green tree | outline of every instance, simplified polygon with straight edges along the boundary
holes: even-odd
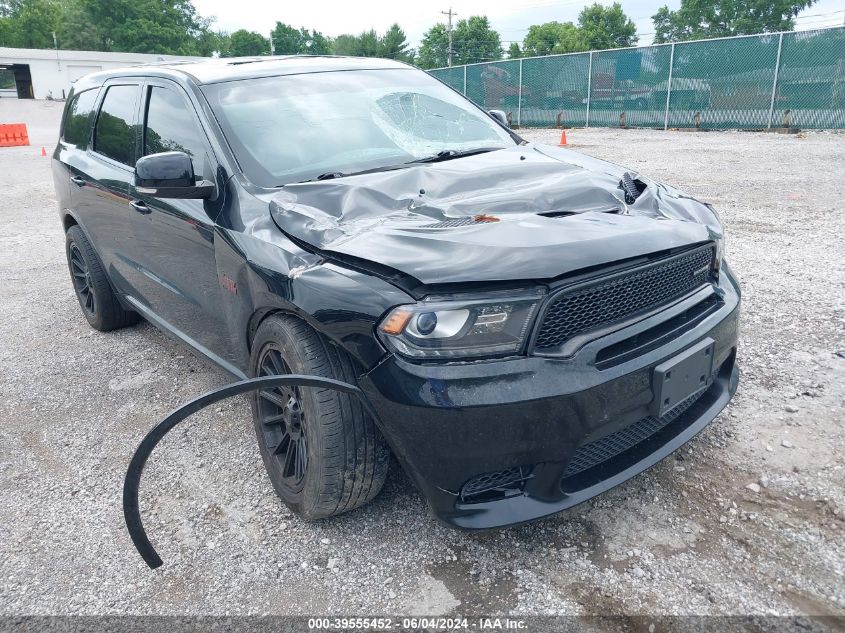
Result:
[[[418,62],[422,68],[435,68],[447,66],[448,61],[448,36],[445,23],[438,23],[433,26],[424,34],[419,51]]]
[[[579,13],[578,22],[580,36],[588,50],[630,47],[634,46],[638,40],[636,26],[632,20],[626,16],[618,2],[614,2],[611,6],[607,7],[597,3],[586,7]]]
[[[414,51],[410,47],[405,33],[398,23],[394,23],[381,38],[380,45],[380,56],[387,58],[410,63],[414,61]]]
[[[330,52],[330,45],[327,39],[320,33],[314,30],[310,31],[304,28],[296,29],[282,22],[277,22],[271,34],[275,54],[282,55],[305,54],[326,54]]]
[[[296,29],[282,22],[277,22],[271,33],[274,53],[278,55],[289,55],[302,53],[305,47],[305,43],[309,36],[308,32],[304,28],[300,29]]]
[[[62,23],[59,28],[58,38],[60,47],[65,49],[86,50],[100,50],[100,42],[98,34],[98,26],[90,20],[83,6],[76,0],[65,1]]]
[[[511,42],[508,49],[507,54],[509,59],[517,59],[523,56],[523,53],[518,43],[516,42]]]
[[[502,59],[503,54],[500,35],[490,27],[489,21],[486,16],[472,16],[467,19],[458,21],[453,34],[453,63],[464,64]]]
[[[224,56],[229,57],[254,56],[269,55],[269,42],[265,37],[258,33],[242,29],[232,33],[229,37],[228,50],[226,50]]]
[[[491,28],[487,16],[472,16],[457,22],[452,35],[452,56],[454,65],[496,60],[502,59],[503,51],[499,34]],[[423,68],[433,68],[446,66],[448,62],[448,34],[444,23],[437,23],[424,34],[419,53],[418,63]]]
[[[681,0],[681,7],[673,12],[666,6],[661,7],[652,17],[655,29],[655,43],[661,43],[698,39],[794,30],[795,18],[799,12],[813,4],[816,0]]]
[[[208,21],[201,18],[190,0],[75,0],[67,5],[68,19],[63,21],[62,36],[62,47],[67,48],[86,48],[91,50],[192,55],[199,52],[197,40],[208,28]]]
[[[230,41],[230,37],[227,33],[220,31],[215,31],[209,28],[198,35],[196,39],[197,54],[201,56],[210,57],[217,53],[220,56],[226,56],[226,53],[229,49]]]
[[[378,35],[375,30],[369,30],[360,34],[358,38],[358,55],[365,57],[378,57],[380,52],[380,44]]]
[[[449,37],[446,33],[446,25],[440,21],[424,33],[417,62],[423,68],[439,68],[448,64],[449,54]]]
[[[57,0],[8,0],[0,3],[0,46],[5,46],[27,48],[50,48],[54,46],[52,33],[58,30],[63,9],[62,5]]]
[[[332,40],[332,51],[334,55],[353,56],[357,55],[358,47],[358,37],[351,34],[342,34]]]
[[[538,25],[531,25],[523,41],[523,53],[527,56],[539,56],[553,54],[576,52],[588,50],[582,36],[580,29],[570,22],[561,23],[554,21]]]
[[[330,38],[324,36],[322,33],[312,30],[308,50],[308,54],[319,55],[328,55],[332,53],[332,46]]]
[[[414,51],[410,49],[404,32],[397,24],[393,24],[382,37],[374,30],[365,31],[357,35],[349,34],[340,35],[332,41],[331,48],[334,54],[339,55],[370,57],[380,57],[412,62],[414,58]]]
[[[374,57],[378,56],[379,50],[379,39],[375,31],[373,30],[367,32],[363,32],[357,35],[351,34],[344,34],[334,39],[332,43],[332,50],[334,54],[339,55],[366,57]]]
[[[191,49],[194,55],[209,57],[216,53],[218,54],[222,52],[222,48],[226,46],[228,34],[221,30],[215,30],[212,28],[216,19],[214,16],[204,17],[195,12],[195,29],[189,34],[192,40]]]

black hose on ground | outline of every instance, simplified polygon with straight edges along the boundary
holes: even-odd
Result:
[[[359,387],[341,381],[315,376],[289,374],[254,378],[227,385],[207,393],[173,411],[144,437],[132,457],[125,478],[123,490],[123,510],[126,524],[131,540],[139,553],[151,569],[159,568],[163,563],[150,541],[143,526],[139,506],[139,487],[144,467],[153,450],[166,434],[180,422],[202,409],[221,400],[253,391],[286,386],[327,388],[357,396],[369,414],[377,419],[376,413]]]

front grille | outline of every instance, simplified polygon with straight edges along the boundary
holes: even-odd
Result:
[[[653,309],[689,293],[707,282],[711,272],[715,251],[712,246],[707,246],[609,278],[597,280],[593,283],[562,291],[551,299],[535,342],[535,351],[544,352],[554,351],[575,336],[623,321],[639,313]]]
[[[477,476],[465,483],[461,489],[461,499],[466,502],[486,500],[485,493],[500,493],[504,495],[509,491],[514,492],[520,490],[523,483],[531,477],[530,467],[517,466],[502,470],[484,474]]]
[[[674,421],[691,407],[704,393],[705,393],[706,387],[680,402],[662,417],[648,416],[621,430],[579,447],[569,463],[563,478],[571,477],[611,459],[635,446],[656,433]]]

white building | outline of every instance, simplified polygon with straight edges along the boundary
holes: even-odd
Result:
[[[183,56],[131,53],[38,49],[27,49],[0,47],[0,70],[7,70],[14,74],[15,88],[7,89],[0,89],[0,97],[11,97],[45,99],[63,99],[68,93],[73,82],[84,75],[102,70],[180,59],[200,59]]]

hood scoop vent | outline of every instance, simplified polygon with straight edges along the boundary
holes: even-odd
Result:
[[[550,218],[567,217],[578,215],[588,212],[615,214],[620,214],[623,210],[619,207],[614,206],[610,207],[604,207],[600,208],[584,209],[576,211],[570,211],[566,210],[542,212],[537,214],[541,216]]]
[[[453,218],[430,224],[424,225],[419,228],[436,229],[456,228],[474,225],[499,222],[500,218],[483,214],[481,215]],[[621,214],[623,210],[619,207],[613,206],[599,208],[583,209],[576,211],[567,211],[559,210],[537,213],[536,215],[550,218],[567,217],[582,214],[588,212],[614,214]]]
[[[493,223],[501,221],[498,217],[481,214],[468,217],[454,218],[426,225],[420,228],[452,228],[475,225],[478,224]]]
[[[477,223],[472,217],[465,217],[463,218],[455,218],[431,224],[425,225],[421,228],[453,228],[474,225]]]

